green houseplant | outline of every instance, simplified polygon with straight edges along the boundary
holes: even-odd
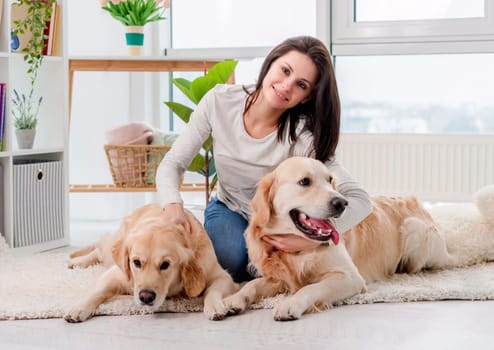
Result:
[[[226,60],[217,63],[203,76],[197,78],[192,81],[182,78],[176,78],[172,80],[173,84],[184,93],[187,98],[194,104],[197,105],[206,93],[218,84],[222,84],[227,82],[234,71],[238,61],[234,60]],[[214,162],[213,145],[212,137],[210,136],[203,144],[201,152],[195,156],[188,170],[203,175],[205,179],[206,199],[206,204],[217,181],[216,171]],[[188,124],[193,109],[183,104],[176,102],[169,101],[164,103],[184,122]]]
[[[23,6],[27,7],[27,16],[21,19],[14,20],[12,34],[14,37],[20,34],[30,33],[30,37],[25,46],[21,51],[24,54],[23,59],[28,65],[27,72],[30,78],[31,86],[35,85],[39,69],[43,61],[43,50],[45,46],[45,40],[49,38],[45,33],[53,11],[53,5],[57,0],[19,0],[12,5],[15,6]]]
[[[37,118],[40,106],[42,102],[43,98],[41,96],[36,103],[33,98],[34,89],[31,89],[30,93],[27,97],[25,94],[19,94],[14,88],[14,98],[12,99],[13,105],[12,111],[14,124],[14,127],[21,130],[26,129],[32,129],[36,128],[37,123],[38,119]]]
[[[14,94],[12,101],[13,104],[12,109],[13,121],[19,148],[24,149],[32,148],[36,131],[36,127],[37,125],[39,108],[43,99],[41,96],[36,102],[33,95],[35,89],[31,88],[29,95],[19,94],[16,89],[13,90]]]
[[[166,19],[163,15],[165,9],[162,1],[152,0],[113,0],[109,1],[103,1],[102,9],[106,11],[115,19],[122,23],[126,28],[126,40],[130,55],[140,55],[142,52],[142,48],[144,40],[143,26],[149,23]]]
[[[14,93],[12,111],[15,131],[19,148],[32,148],[37,127],[39,109],[43,99],[42,97],[36,100],[34,96],[34,88],[44,57],[43,52],[48,38],[46,34],[47,25],[51,19],[53,10],[53,6],[56,0],[17,0],[12,6],[26,7],[26,16],[13,21],[12,36],[16,37],[21,34],[29,34],[29,38],[21,51],[23,54],[23,59],[26,63],[28,67],[26,73],[28,74],[31,86],[29,94],[19,93],[14,89]]]
[[[126,26],[143,26],[148,23],[166,19],[163,15],[164,9],[161,1],[151,0],[126,0],[122,1],[106,1],[102,8],[104,10],[108,12],[114,18]]]

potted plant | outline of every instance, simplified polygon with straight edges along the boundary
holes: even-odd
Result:
[[[103,10],[107,11],[111,16],[123,24],[126,28],[126,40],[130,56],[131,55],[138,55],[142,54],[142,48],[144,41],[143,27],[147,24],[153,22],[166,19],[163,15],[166,5],[163,1],[151,0],[113,0],[109,1],[100,1]]]
[[[217,63],[203,76],[197,78],[192,81],[182,78],[176,78],[172,80],[173,84],[185,94],[193,104],[197,105],[206,93],[218,84],[224,84],[229,80],[237,65],[238,61],[234,60],[226,60]],[[202,145],[202,151],[196,155],[188,169],[189,171],[196,172],[204,176],[205,180],[206,203],[209,202],[210,195],[216,184],[217,179],[214,161],[213,146],[213,141],[211,135]],[[177,102],[168,101],[164,103],[185,123],[187,124],[193,111],[193,109],[187,106]]]
[[[35,103],[33,95],[34,90],[32,87],[30,93],[27,97],[25,94],[19,94],[15,88],[14,93],[12,111],[14,126],[19,149],[28,149],[32,148],[36,131],[36,124],[37,126],[39,108],[43,99],[41,96]]]
[[[18,35],[28,33],[29,38],[21,51],[24,54],[23,59],[28,66],[26,73],[28,74],[31,86],[29,94],[19,93],[14,89],[14,96],[12,99],[13,106],[12,111],[17,139],[19,148],[32,148],[37,125],[39,108],[43,99],[42,97],[36,100],[34,96],[34,87],[37,79],[38,73],[43,61],[43,50],[46,44],[47,37],[46,32],[47,26],[51,18],[53,10],[53,5],[57,0],[17,0],[12,6],[26,7],[25,16],[19,19],[13,20],[12,39],[16,38]]]

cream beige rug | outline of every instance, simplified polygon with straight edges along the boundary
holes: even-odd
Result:
[[[87,269],[66,269],[66,254],[56,253],[47,253],[19,255],[8,248],[0,235],[0,320],[55,318],[62,317],[65,309],[74,302],[93,285],[103,270],[101,266],[94,266]],[[450,299],[479,300],[494,299],[494,262],[467,268],[448,271],[422,273],[417,275],[397,275],[387,281],[371,284],[367,293],[358,295],[344,301],[340,304],[360,304],[382,302],[398,302],[444,300]],[[124,315],[145,313],[135,305],[130,297],[122,297],[100,306],[97,315]],[[170,299],[161,307],[160,312],[197,312],[202,310],[201,299]],[[284,296],[266,299],[251,308],[272,308],[275,302]]]

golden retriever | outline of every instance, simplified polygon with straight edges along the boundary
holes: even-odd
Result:
[[[69,322],[82,322],[93,316],[99,305],[115,296],[123,294],[133,294],[135,302],[154,311],[162,304],[167,297],[177,296],[196,297],[204,293],[204,312],[212,320],[223,318],[226,312],[222,298],[238,290],[230,275],[219,265],[211,242],[201,223],[190,212],[186,211],[191,228],[191,234],[186,233],[182,225],[163,222],[162,209],[158,204],[149,204],[137,210],[124,219],[117,233],[113,236],[105,237],[95,245],[70,254],[70,266],[86,267],[90,264],[101,262],[112,265],[100,278],[92,290],[64,315],[64,319]]]
[[[324,164],[311,158],[293,157],[283,162],[271,173],[262,178],[251,203],[253,214],[245,234],[250,259],[262,277],[248,282],[236,293],[224,299],[229,314],[241,313],[251,304],[263,297],[270,297],[282,292],[290,294],[274,307],[274,320],[291,320],[300,318],[303,313],[322,309],[365,290],[367,282],[383,279],[396,272],[416,272],[425,268],[442,268],[455,266],[460,262],[447,251],[445,239],[430,215],[415,198],[373,197],[373,211],[364,221],[341,236],[328,218],[336,218],[344,214],[348,201],[335,190],[336,186],[328,169]],[[322,243],[315,250],[294,253],[287,253],[275,249],[262,240],[263,235],[291,233]]]

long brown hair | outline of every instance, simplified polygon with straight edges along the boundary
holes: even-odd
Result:
[[[340,103],[334,71],[329,51],[321,41],[311,36],[301,36],[287,39],[273,49],[266,57],[260,71],[255,89],[247,100],[244,111],[244,115],[257,99],[261,90],[264,79],[274,61],[291,51],[295,50],[308,56],[314,63],[318,72],[316,83],[310,95],[309,101],[297,105],[285,111],[280,117],[278,127],[278,138],[281,142],[284,137],[284,130],[288,124],[290,142],[295,142],[297,138],[296,129],[300,119],[304,118],[306,122],[305,127],[312,133],[315,158],[324,162],[330,159],[334,154],[338,143],[340,130]]]

